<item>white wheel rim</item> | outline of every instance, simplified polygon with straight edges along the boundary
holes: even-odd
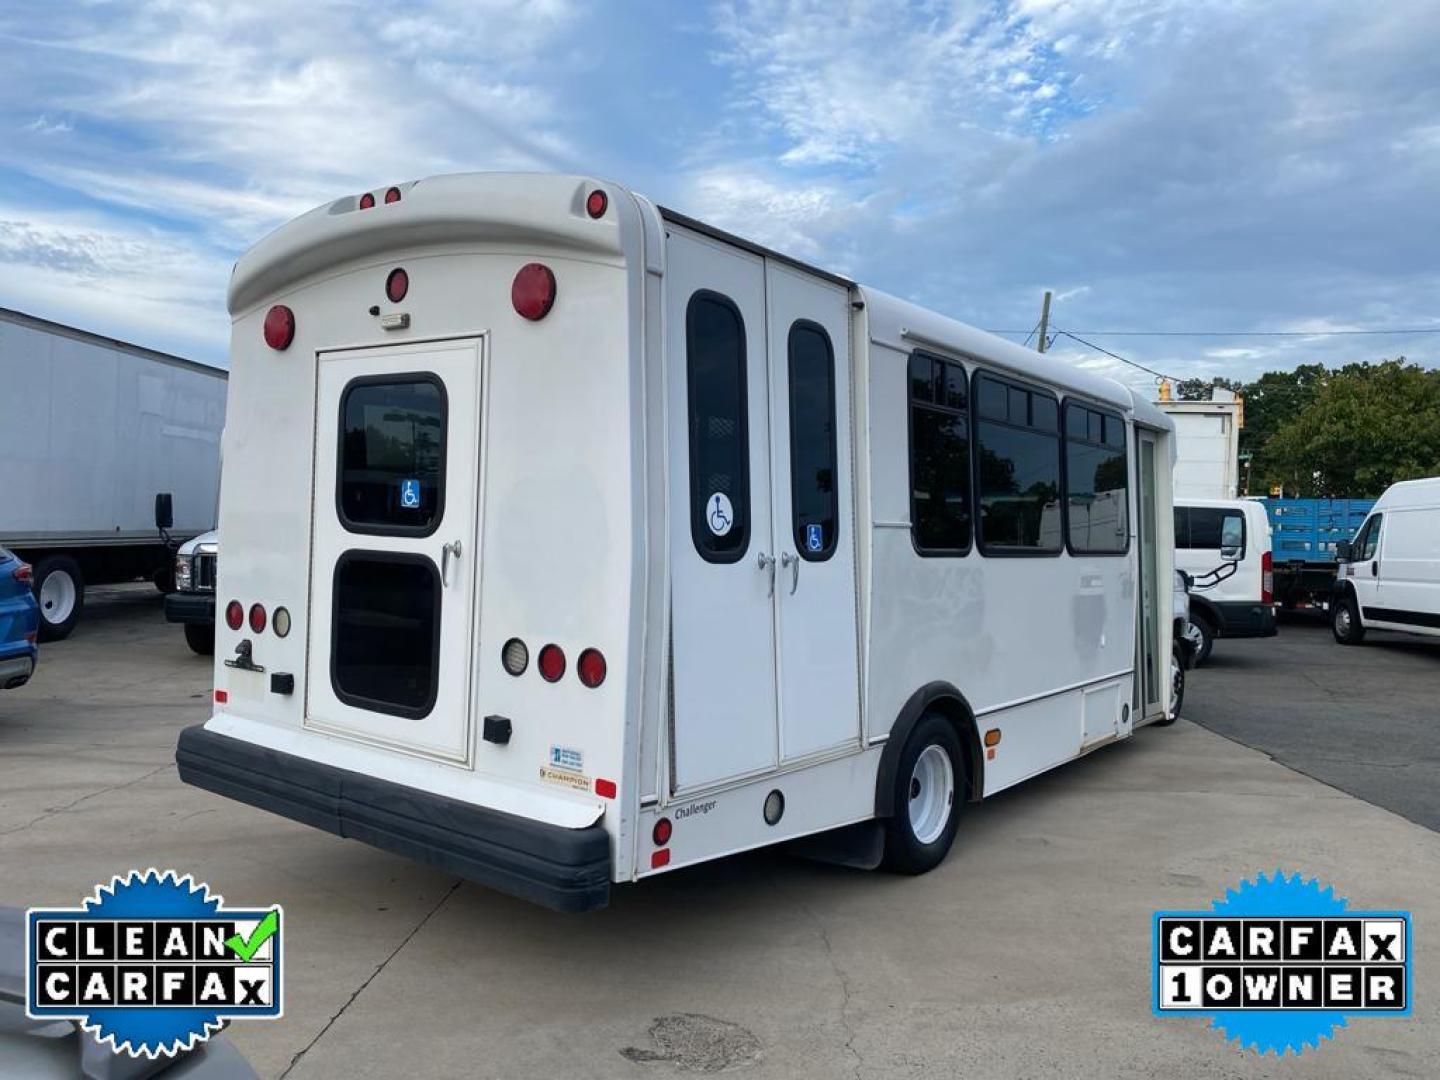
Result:
[[[1343,606],[1337,606],[1335,618],[1337,628],[1342,636],[1348,636],[1350,631],[1350,615],[1347,607]]]
[[[909,820],[916,839],[923,844],[933,843],[944,832],[951,815],[955,793],[954,771],[948,754],[938,745],[931,744],[921,753],[914,766],[909,786]]]
[[[1203,634],[1193,622],[1187,622],[1182,636],[1186,642],[1190,644],[1197,653],[1203,646]]]
[[[1183,685],[1183,670],[1178,658],[1172,656],[1172,704],[1178,699]]]
[[[67,621],[74,610],[76,598],[76,587],[73,578],[65,571],[55,571],[46,577],[40,588],[40,607],[46,622],[52,625],[60,625]]]

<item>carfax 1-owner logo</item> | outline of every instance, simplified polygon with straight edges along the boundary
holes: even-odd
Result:
[[[234,1018],[278,1018],[282,1012],[282,909],[277,905],[256,909],[229,909],[203,885],[175,872],[150,869],[101,885],[79,908],[29,909],[27,917],[26,1008],[32,1018],[71,1018],[117,1052],[152,1058],[191,1049]]]
[[[1407,911],[1355,910],[1332,889],[1297,873],[1289,877],[1279,871],[1242,882],[1206,911],[1158,911],[1153,918],[1152,1005],[1157,1016],[1204,1016],[1228,1039],[1261,1053],[1299,1054],[1347,1025],[1349,1017],[1392,1018],[1411,1015],[1411,918]]]

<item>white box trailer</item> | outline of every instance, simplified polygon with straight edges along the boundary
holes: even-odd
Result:
[[[220,434],[225,420],[226,371],[9,310],[0,308],[0,456],[7,480],[0,506],[0,541],[34,565],[35,592],[41,604],[41,640],[65,637],[83,612],[84,586],[153,577],[162,585],[169,570],[170,551],[156,524],[156,495],[168,495],[174,513],[170,536],[179,542],[213,527],[217,506]]]
[[[850,859],[921,873],[945,857],[964,805],[1172,716],[1170,422],[1125,387],[667,211],[619,185],[576,176],[440,176],[330,202],[273,233],[238,261],[231,281],[232,382],[225,442],[213,717],[181,734],[176,760],[185,781],[567,911],[604,905],[612,886],[731,853],[845,827]]]
[[[1174,471],[1174,492],[1177,498],[1220,500],[1237,498],[1239,433],[1243,423],[1243,404],[1233,392],[1215,387],[1210,400],[1172,400],[1155,402],[1156,406],[1171,418],[1175,429],[1176,459]]]

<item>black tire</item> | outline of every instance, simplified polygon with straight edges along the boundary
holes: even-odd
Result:
[[[938,711],[925,714],[912,730],[900,755],[894,779],[894,813],[885,823],[885,867],[893,872],[911,875],[926,873],[942,862],[953,844],[967,792],[967,780],[964,753],[953,724]],[[953,782],[947,818],[943,828],[932,841],[924,842],[917,836],[911,822],[910,807],[914,775],[916,765],[924,751],[933,746],[938,747],[949,759]]]
[[[1179,648],[1172,649],[1172,663],[1171,670],[1173,705],[1171,715],[1152,722],[1152,726],[1171,726],[1179,716],[1183,704],[1186,680],[1184,658]]]
[[[1361,621],[1358,607],[1353,594],[1348,591],[1331,604],[1331,629],[1336,641],[1343,645],[1357,645],[1363,642],[1365,635],[1365,629]]]
[[[56,555],[39,560],[34,569],[33,591],[40,606],[39,641],[59,641],[68,637],[80,619],[84,601],[84,581],[78,562],[67,555]],[[58,575],[56,581],[51,583],[51,596],[48,605],[45,597],[47,581]],[[69,611],[64,610],[68,597]],[[54,595],[57,591],[61,594],[58,598]]]
[[[213,624],[185,623],[184,630],[186,642],[190,649],[199,655],[208,656],[213,655],[215,646],[215,628]]]
[[[1191,666],[1198,668],[1207,662],[1212,651],[1215,638],[1215,629],[1207,618],[1202,615],[1192,615],[1191,622],[1199,632],[1201,637],[1200,647],[1196,650]]]

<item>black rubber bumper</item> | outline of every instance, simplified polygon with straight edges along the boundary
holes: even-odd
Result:
[[[1223,638],[1266,637],[1278,635],[1278,625],[1275,609],[1272,605],[1229,602],[1215,604],[1220,618],[1219,636]]]
[[[215,618],[215,598],[211,594],[171,592],[165,595],[164,608],[166,620],[175,623],[202,624],[213,625]]]
[[[328,831],[430,864],[467,879],[559,911],[580,912],[603,908],[609,900],[611,861],[608,835],[599,824],[580,829],[568,829],[481,807],[277,751],[209,731],[199,724],[182,730],[175,754],[182,781]]]

